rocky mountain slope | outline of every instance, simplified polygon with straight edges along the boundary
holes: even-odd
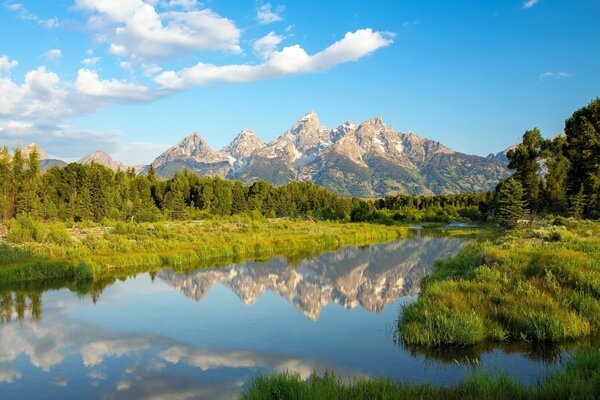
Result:
[[[77,163],[84,164],[89,164],[93,163],[98,164],[113,170],[114,171],[126,171],[130,168],[132,168],[138,173],[147,166],[141,165],[127,165],[119,161],[113,159],[109,154],[102,150],[97,150],[95,153],[89,154],[82,157]]]
[[[312,181],[344,195],[372,197],[396,193],[424,194],[488,190],[497,184],[498,180],[508,175],[506,163],[502,160],[458,153],[435,141],[422,138],[412,133],[402,133],[384,124],[381,118],[373,118],[357,125],[348,121],[332,130],[321,125],[316,113],[311,111],[305,115],[286,132],[266,145],[250,130],[241,131],[231,144],[218,151],[212,150],[199,134],[194,133],[163,153],[152,164],[159,175],[166,178],[185,168],[204,176],[218,175],[225,178],[238,179],[248,183],[258,180],[265,180],[274,184],[285,184],[293,180]]]
[[[293,181],[311,181],[346,196],[375,197],[398,193],[417,194],[432,194],[488,190],[494,187],[501,178],[508,176],[506,153],[508,149],[502,152],[483,157],[456,152],[435,141],[419,137],[415,134],[399,132],[384,123],[380,117],[372,118],[357,125],[348,121],[332,129],[322,126],[316,113],[312,111],[306,114],[287,131],[266,145],[251,129],[243,129],[229,145],[220,150],[213,150],[200,134],[194,133],[167,150],[151,163],[159,177],[168,178],[185,169],[202,176],[218,176],[230,179],[238,179],[248,184],[258,180],[265,180],[273,184],[280,185]],[[104,151],[100,150],[95,153],[82,157],[79,162],[85,164],[94,162],[115,170],[126,170],[128,166],[114,160]],[[61,166],[66,164],[59,160],[47,160],[42,156],[42,170],[55,165]],[[148,171],[149,166],[135,166],[135,170],[142,174]]]

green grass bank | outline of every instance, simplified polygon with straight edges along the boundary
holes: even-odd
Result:
[[[573,339],[600,332],[600,222],[559,219],[553,223],[541,222],[509,231],[497,238],[469,243],[456,257],[437,262],[434,273],[422,281],[422,290],[419,299],[403,308],[398,323],[398,338],[408,345],[436,346],[441,345],[469,345],[486,341],[540,341],[555,342]]]
[[[586,400],[600,398],[600,350],[595,349],[580,350],[572,359],[568,361],[562,371],[551,373],[537,383],[529,386],[501,374],[491,375],[479,372],[465,379],[462,383],[448,387],[426,384],[413,384],[405,382],[396,382],[387,378],[365,378],[346,383],[331,373],[327,373],[322,376],[314,375],[306,382],[298,375],[288,373],[256,377],[241,395],[241,400],[261,400],[274,399],[301,400],[305,399],[316,400],[334,399],[339,400],[383,400],[387,399],[402,400],[426,399],[463,400]]]
[[[276,219],[257,220],[234,218],[216,220],[177,222],[143,223],[138,224],[119,222],[100,225],[87,223],[71,225],[60,223],[37,222],[25,217],[20,217],[10,222],[0,243],[0,281],[4,285],[28,281],[68,279],[83,280],[96,280],[108,277],[162,268],[203,267],[241,262],[248,259],[262,259],[278,255],[300,257],[324,251],[332,251],[347,245],[364,245],[391,240],[408,236],[408,230],[402,227],[360,223],[317,222],[300,220]]]

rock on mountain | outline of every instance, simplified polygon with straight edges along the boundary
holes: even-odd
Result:
[[[61,160],[57,159],[50,159],[47,155],[44,150],[40,148],[37,144],[31,143],[22,149],[22,153],[25,158],[29,157],[29,154],[35,149],[37,150],[40,161],[40,170],[44,172],[53,167],[54,166],[60,167],[64,167],[67,163]]]
[[[490,153],[487,157],[489,159],[499,161],[507,165],[508,165],[509,161],[507,155],[509,151],[515,149],[516,145],[515,146],[511,146],[507,148],[502,151],[495,154],[494,153]]]
[[[152,164],[159,176],[166,177],[172,177],[176,172],[187,169],[202,176],[218,176],[225,177],[236,169],[243,168],[248,157],[256,150],[265,145],[250,129],[243,129],[228,146],[219,151],[214,151],[198,133],[194,133],[167,150],[156,159]]]
[[[506,164],[498,160],[455,152],[436,141],[422,138],[413,133],[402,133],[384,124],[380,117],[372,118],[357,125],[349,121],[331,130],[322,126],[315,111],[306,114],[287,131],[266,145],[250,130],[243,130],[230,145],[219,151],[213,151],[198,134],[193,134],[165,152],[152,163],[159,176],[168,177],[185,168],[204,176],[216,175],[249,183],[259,180],[265,180],[273,184],[282,185],[294,180],[315,182],[342,195],[369,197],[398,193],[424,194],[487,190],[495,186],[500,179],[508,175]]]
[[[95,153],[86,155],[81,158],[77,163],[84,164],[91,164],[92,162],[106,167],[115,171],[119,170],[124,171],[131,167],[119,161],[114,160],[111,156],[102,150],[97,150]],[[133,168],[137,170],[141,167],[135,165]]]

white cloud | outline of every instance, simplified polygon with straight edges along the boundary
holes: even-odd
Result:
[[[22,143],[36,142],[49,153],[66,157],[80,157],[83,149],[87,152],[100,148],[110,151],[118,148],[124,144],[121,133],[116,132],[99,132],[74,130],[65,122],[74,117],[99,110],[105,106],[119,102],[145,102],[165,95],[169,92],[153,90],[145,86],[113,79],[101,79],[96,72],[88,69],[80,69],[74,82],[62,82],[58,75],[42,66],[25,74],[23,83],[18,83],[8,77],[0,77],[0,122],[0,143],[12,146],[18,141]]]
[[[11,60],[8,56],[4,55],[0,57],[0,77],[10,74],[11,70],[18,66],[18,61],[14,60]]]
[[[58,18],[51,18],[47,19],[41,18],[34,14],[30,13],[22,3],[15,3],[10,1],[3,3],[8,10],[16,13],[19,19],[37,22],[41,26],[48,28],[54,28],[58,27],[59,23]]]
[[[540,0],[528,0],[522,3],[522,8],[527,9],[532,7],[537,4]]]
[[[166,6],[169,7],[180,7],[185,10],[189,10],[195,8],[197,5],[197,0],[171,0],[167,2],[166,1]]]
[[[74,84],[75,89],[78,93],[93,97],[107,98],[117,100],[125,100],[144,101],[153,99],[155,95],[147,86],[124,82],[116,79],[105,80],[101,80],[96,72],[88,69],[80,69],[77,74],[77,78]]]
[[[80,62],[84,65],[89,66],[95,66],[101,59],[101,57],[91,57],[87,58],[85,58]]]
[[[275,22],[282,21],[284,18],[280,15],[283,11],[283,6],[278,7],[277,12],[273,11],[271,3],[267,3],[258,7],[257,10],[256,19],[262,24],[267,24]]]
[[[50,49],[52,50],[48,50],[44,55],[48,60],[56,60],[62,58],[63,54],[61,49]]]
[[[254,42],[253,47],[254,51],[263,59],[268,59],[270,55],[274,52],[277,47],[282,41],[284,37],[276,34],[273,32],[271,32],[259,39]]]
[[[191,52],[201,50],[223,50],[238,53],[242,51],[239,45],[240,30],[233,21],[221,16],[209,9],[199,10],[158,12],[154,6],[141,0],[76,0],[76,6],[91,13],[88,22],[89,29],[96,33],[96,39],[101,42],[109,42],[110,52],[118,56],[133,55],[148,58],[163,58],[174,54]]]
[[[183,89],[193,86],[220,82],[239,83],[275,78],[287,75],[324,71],[338,64],[356,60],[392,43],[393,34],[385,32],[376,32],[369,28],[346,33],[343,39],[336,42],[324,50],[311,56],[299,45],[288,46],[279,51],[273,51],[263,64],[256,65],[238,64],[219,66],[211,64],[200,63],[177,72],[173,71],[166,71],[155,78],[156,82],[164,87],[172,89]]]
[[[567,78],[571,76],[571,74],[567,72],[563,71],[555,72],[548,71],[543,73],[539,75],[539,79],[542,81],[549,78],[560,79]]]
[[[162,71],[162,69],[159,65],[153,64],[145,64],[145,63],[141,65],[141,66],[143,73],[144,76],[148,77],[152,77],[156,75]]]

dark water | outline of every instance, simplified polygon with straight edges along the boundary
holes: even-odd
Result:
[[[79,295],[68,289],[23,288],[0,292],[0,399],[55,398],[198,398],[233,399],[254,375],[270,372],[294,371],[306,377],[314,370],[333,370],[345,377],[384,375],[403,380],[451,384],[471,373],[474,364],[489,370],[502,370],[529,383],[558,366],[562,353],[560,349],[503,348],[485,347],[436,351],[405,348],[393,341],[393,328],[402,304],[416,298],[421,278],[432,271],[434,260],[454,255],[464,243],[461,239],[431,238],[407,239],[360,248],[347,248],[290,264],[286,258],[277,257],[265,262],[248,262],[240,265],[182,273],[165,270],[154,275],[144,274],[100,288],[77,288]]]

